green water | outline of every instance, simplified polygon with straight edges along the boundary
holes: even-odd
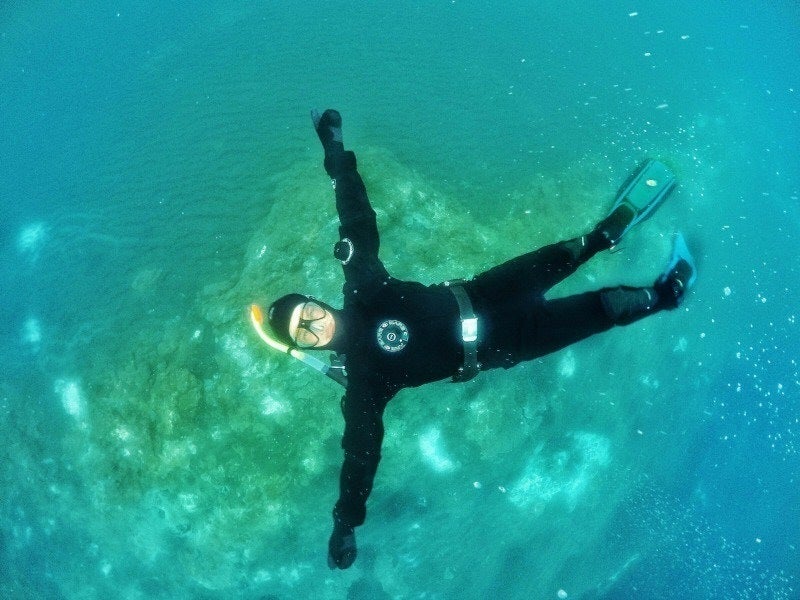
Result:
[[[3,206],[0,415],[3,494],[0,500],[0,595],[12,598],[555,598],[562,589],[572,598],[667,598],[795,598],[797,593],[797,337],[794,306],[779,299],[796,293],[797,177],[797,118],[796,7],[775,3],[757,18],[728,9],[615,3],[601,6],[400,2],[389,7],[315,2],[266,6],[202,3],[189,10],[149,5],[9,5],[0,24]],[[697,255],[701,276],[686,306],[507,371],[492,371],[461,387],[444,382],[402,392],[388,406],[383,456],[353,569],[329,572],[324,559],[341,458],[340,388],[263,346],[248,326],[246,307],[298,289],[339,305],[342,273],[330,250],[338,235],[333,196],[307,110],[332,106],[344,113],[345,144],[356,151],[381,232],[381,257],[393,276],[430,283],[471,275],[533,248],[585,232],[602,216],[627,173],[646,156],[660,157],[675,168],[681,187],[616,253],[599,256],[552,292],[558,296],[615,284],[648,285],[666,263],[673,231],[681,229]]]

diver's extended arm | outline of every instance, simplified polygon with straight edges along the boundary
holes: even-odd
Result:
[[[336,255],[346,266],[352,262],[351,269],[345,268],[345,272],[366,269],[374,272],[375,263],[378,263],[379,237],[375,213],[371,205],[362,179],[357,170],[357,162],[354,152],[344,150],[341,115],[336,111],[330,109],[321,114],[312,110],[312,119],[325,153],[324,168],[331,179],[335,190],[336,207],[340,222],[340,236],[342,241],[337,246]]]
[[[374,479],[381,456],[381,446],[384,435],[381,402],[375,403],[373,399],[360,393],[362,386],[356,381],[351,384],[343,400],[342,406],[345,419],[345,428],[342,440],[344,456],[340,480],[340,495],[334,510],[334,519],[349,527],[355,527],[363,524],[366,514],[366,501],[372,489]]]
[[[384,431],[382,416],[385,401],[381,399],[377,401],[368,394],[368,387],[360,385],[358,381],[350,386],[342,402],[342,407],[345,420],[345,430],[342,441],[344,456],[340,477],[340,494],[333,511],[334,529],[329,542],[329,567],[345,569],[349,567],[356,558],[356,548],[354,528],[364,523],[366,512],[366,502],[371,492],[381,455],[380,454]]]
[[[353,168],[341,171],[334,180],[336,200],[336,207],[340,222],[339,232],[342,240],[351,240],[353,254],[358,253],[363,256],[377,259],[379,248],[379,236],[376,219],[376,214],[370,204],[363,181],[355,168],[355,157],[353,156]],[[339,257],[344,261],[345,257]]]

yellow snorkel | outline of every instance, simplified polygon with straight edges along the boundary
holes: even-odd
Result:
[[[327,363],[297,348],[290,346],[271,337],[264,329],[264,315],[260,306],[256,304],[251,304],[249,310],[250,320],[258,336],[269,346],[278,351],[289,355],[310,367],[332,379],[341,385],[346,387],[347,383],[347,376],[343,365]]]

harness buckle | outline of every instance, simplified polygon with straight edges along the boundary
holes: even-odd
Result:
[[[462,340],[467,343],[476,342],[478,337],[478,321],[477,317],[461,319],[462,331]]]
[[[473,310],[472,303],[466,290],[463,285],[463,279],[445,282],[446,286],[451,290],[458,304],[461,323],[461,334],[464,356],[464,363],[451,378],[455,382],[465,382],[475,377],[481,368],[477,360],[478,320]]]

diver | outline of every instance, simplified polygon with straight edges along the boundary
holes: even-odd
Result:
[[[331,568],[350,568],[356,557],[355,527],[362,525],[379,461],[384,433],[383,414],[387,403],[402,389],[448,378],[466,382],[484,369],[505,368],[548,354],[618,325],[626,325],[653,314],[678,307],[696,278],[696,268],[682,236],[676,235],[672,258],[650,287],[617,286],[548,301],[544,294],[599,252],[613,248],[630,229],[652,214],[676,186],[675,176],[663,163],[648,159],[623,187],[608,215],[585,235],[553,244],[512,259],[472,278],[429,285],[392,278],[379,258],[379,236],[375,214],[358,171],[355,153],[344,150],[341,115],[333,109],[320,114],[312,110],[312,120],[324,150],[324,167],[333,184],[341,235],[333,250],[344,271],[343,308],[337,309],[318,299],[299,294],[284,295],[271,305],[266,315],[277,346],[301,358],[307,349],[333,351],[339,364],[327,374],[346,386],[341,403],[345,424],[342,442],[344,457],[340,475],[340,493],[333,509],[333,529],[328,548],[328,563]],[[257,324],[263,320],[260,309],[253,321],[266,341],[273,341]]]

